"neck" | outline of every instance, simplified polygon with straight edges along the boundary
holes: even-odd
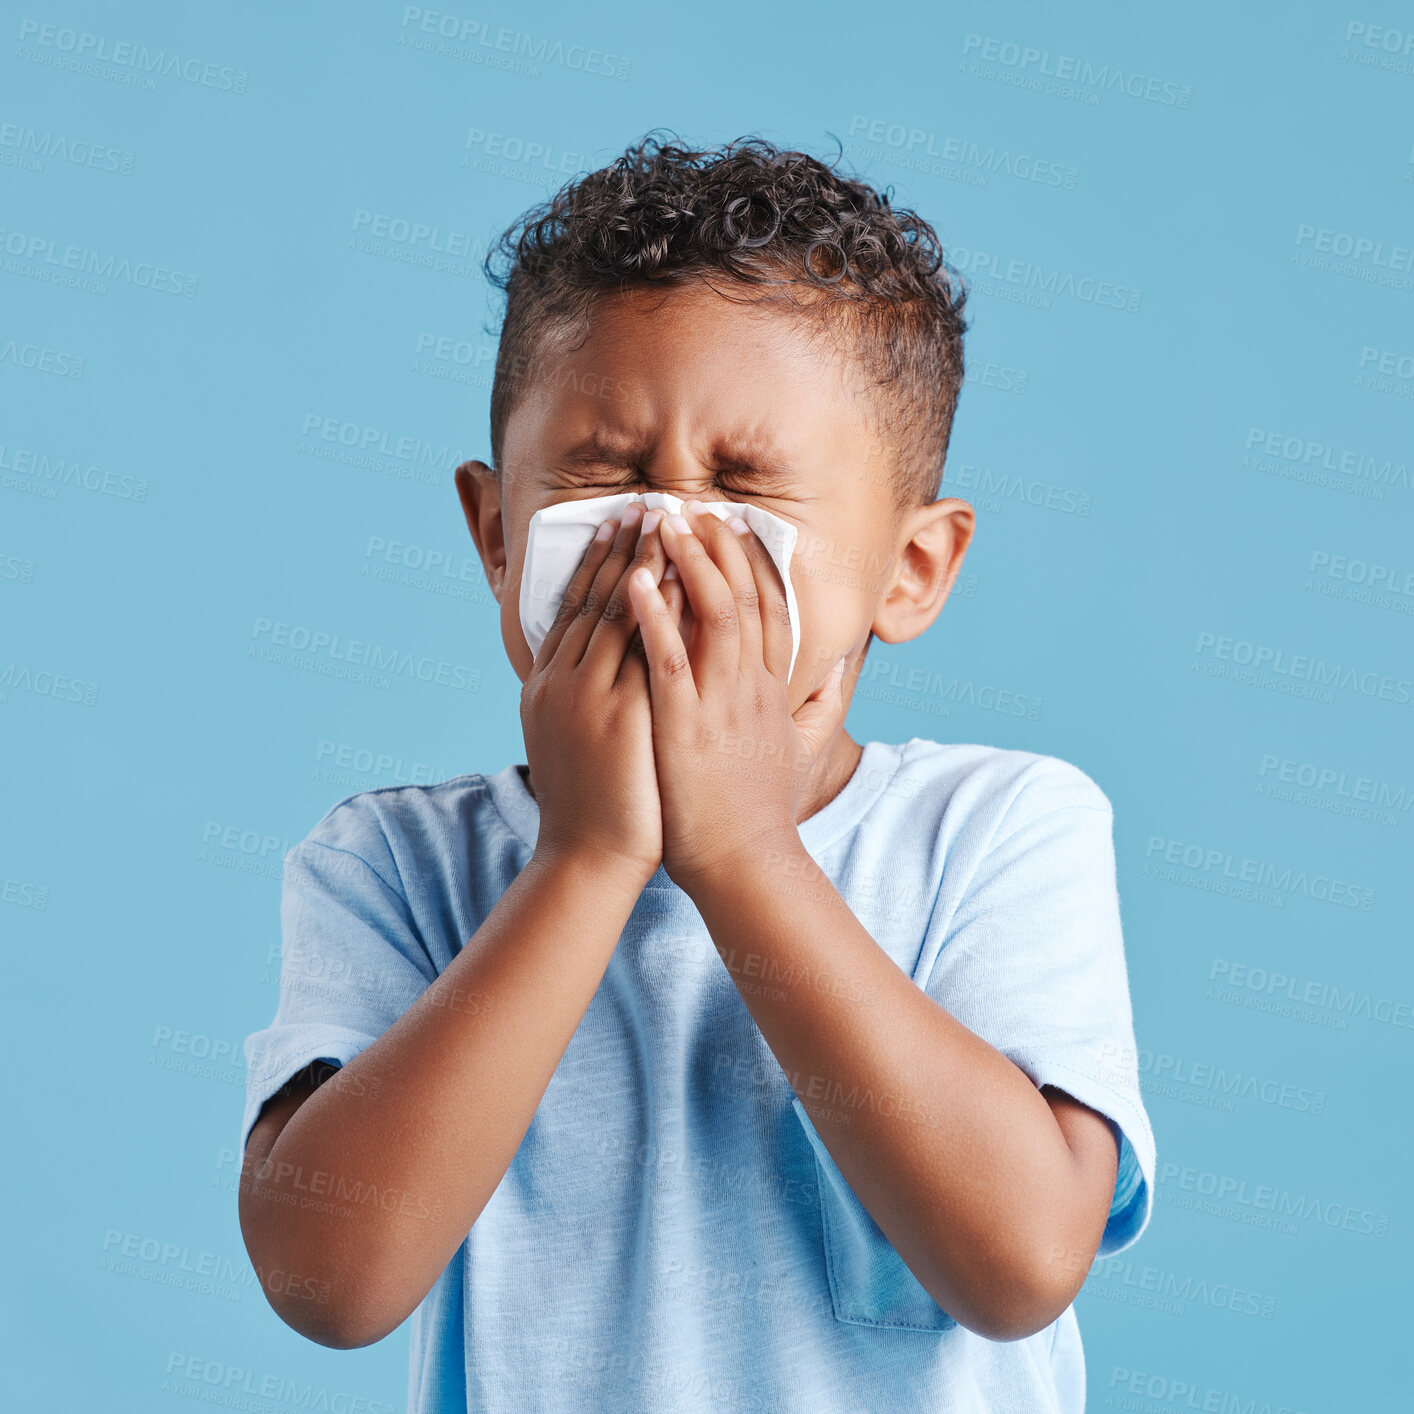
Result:
[[[814,771],[797,807],[797,825],[822,809],[840,793],[858,767],[863,748],[842,727],[822,751]]]

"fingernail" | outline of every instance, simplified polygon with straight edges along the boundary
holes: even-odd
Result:
[[[601,523],[595,534],[595,540],[601,542],[612,538],[618,527],[618,522],[611,518]]]
[[[749,533],[750,528],[745,519],[739,516],[733,515],[728,518],[728,524],[731,530],[740,536],[744,536]]]
[[[686,509],[694,515],[700,515],[706,512],[706,506],[699,500],[688,501]]]
[[[649,510],[643,517],[640,527],[640,534],[645,535],[652,531],[661,518],[661,513],[657,510]]]
[[[668,516],[668,523],[677,531],[681,533],[690,533],[690,527],[688,521],[680,514],[675,512]]]
[[[664,572],[662,578],[664,582],[671,579],[677,579],[679,576],[678,566],[674,563],[670,562]]]

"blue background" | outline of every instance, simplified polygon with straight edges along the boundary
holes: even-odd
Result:
[[[494,305],[477,266],[483,245],[578,166],[599,166],[655,125],[707,144],[754,132],[845,163],[933,221],[973,285],[969,367],[944,488],[978,507],[978,532],[950,604],[922,640],[874,647],[849,720],[855,739],[978,741],[1056,754],[1087,769],[1111,796],[1140,1061],[1162,1167],[1152,1226],[1138,1246],[1093,1272],[1078,1302],[1094,1407],[1405,1410],[1410,1240],[1411,853],[1414,592],[1414,16],[1391,4],[1150,8],[983,5],[794,8],[528,5],[446,12],[547,57],[518,59],[476,41],[447,54],[397,4],[49,6],[10,7],[0,59],[0,259],[0,722],[7,807],[0,822],[0,912],[7,997],[7,1403],[15,1407],[182,1411],[236,1370],[397,1409],[406,1401],[406,1330],[356,1353],[322,1350],[281,1325],[252,1280],[235,1215],[243,1037],[272,1016],[279,982],[279,859],[335,801],[359,789],[499,768],[522,757],[517,690],[450,476],[458,460],[485,456]],[[466,671],[474,692],[403,677],[371,686],[259,657],[276,622],[364,640]],[[1031,718],[906,689],[918,668],[1041,700]],[[476,244],[452,271],[423,263],[431,240],[370,242],[376,215]],[[86,287],[56,282],[69,246],[113,267]],[[179,59],[157,79],[124,60],[123,43]],[[1260,896],[1234,888],[1247,859],[1270,874]],[[144,285],[151,266],[177,272],[178,293]],[[1346,885],[1335,903],[1302,888],[1319,876]],[[338,457],[371,435],[373,466]]]

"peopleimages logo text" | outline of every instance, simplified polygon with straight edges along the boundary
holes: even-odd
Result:
[[[467,691],[480,691],[481,670],[355,639],[345,640],[341,635],[259,616],[252,627],[251,638],[265,645],[291,649],[298,654],[305,654],[311,662],[326,660]],[[275,653],[272,661],[289,661],[289,655]],[[261,657],[252,643],[250,654]]]
[[[1414,246],[1386,245],[1386,241],[1360,234],[1337,231],[1302,223],[1297,228],[1296,246],[1301,247],[1309,243],[1315,250],[1398,271],[1414,271]]]
[[[1035,291],[1042,307],[1049,308],[1050,295],[1060,295],[1110,308],[1138,311],[1142,300],[1142,291],[1091,276],[1076,276],[1057,267],[1045,267],[1026,259],[1012,259],[986,251],[954,246],[947,251],[948,262],[962,274],[986,282],[998,282],[985,293],[1001,293],[1007,285]]]
[[[1321,686],[1355,691],[1361,694],[1404,705],[1414,704],[1414,682],[1375,671],[1361,671],[1353,666],[1328,665],[1324,659],[1306,654],[1289,654],[1282,648],[1202,631],[1198,634],[1195,652],[1201,657],[1210,653],[1213,658],[1282,676],[1313,682]]]
[[[170,293],[189,298],[196,296],[199,278],[147,261],[135,261],[74,244],[62,245],[51,237],[0,228],[0,249],[7,255],[37,264],[40,268],[56,269],[129,284],[162,293]]]
[[[1050,51],[971,33],[964,38],[963,57],[971,55],[990,63],[1106,92],[1115,92],[1168,106],[1187,108],[1191,101],[1191,87],[1105,64],[1097,66],[1088,60],[1066,55],[1052,55]]]
[[[174,76],[190,84],[241,94],[246,91],[249,75],[244,71],[161,50],[151,51],[144,45],[128,41],[112,41],[106,36],[26,18],[20,22],[19,39],[45,49],[71,56],[77,61],[102,63],[148,75]]]

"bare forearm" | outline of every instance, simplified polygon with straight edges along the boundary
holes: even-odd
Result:
[[[265,1288],[284,1320],[325,1343],[364,1344],[394,1328],[421,1300],[472,1227],[518,1150],[547,1085],[601,979],[643,882],[581,857],[533,857],[456,958],[392,1027],[309,1096],[286,1123],[263,1162],[248,1161],[241,1186],[241,1222],[256,1269],[300,1275],[304,1283],[290,1294]]]
[[[1045,1324],[1044,1308],[1069,1304],[1064,1288],[1090,1235],[1072,1152],[1046,1100],[1023,1071],[926,996],[871,937],[803,846],[787,842],[752,868],[745,864],[720,884],[693,888],[694,901],[760,1030],[850,1187],[930,1295],[959,1322],[980,1333],[1003,1339],[1029,1324]]]

